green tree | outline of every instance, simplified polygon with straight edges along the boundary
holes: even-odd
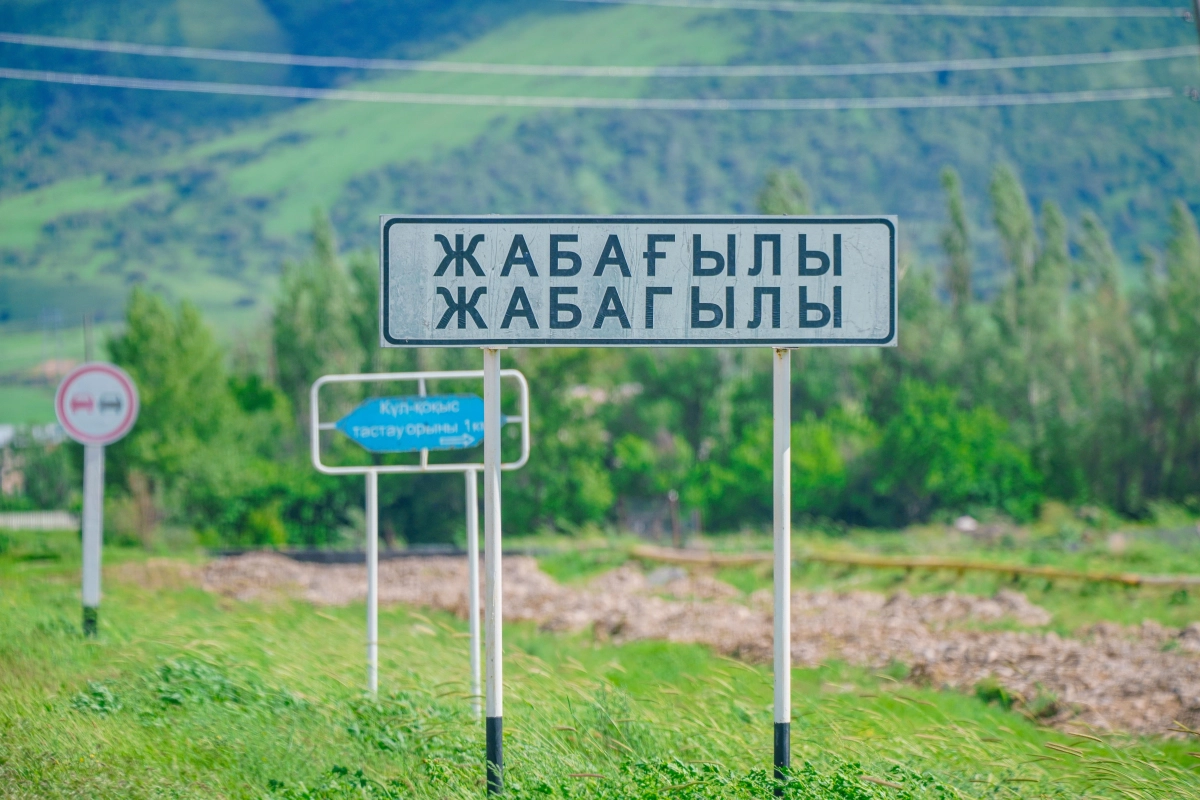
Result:
[[[1071,457],[1087,485],[1079,492],[1092,502],[1101,502],[1127,513],[1136,513],[1143,504],[1146,451],[1141,421],[1145,411],[1145,367],[1133,322],[1135,314],[1122,283],[1123,267],[1099,218],[1089,211],[1083,215],[1078,243],[1080,258],[1074,264],[1075,291],[1070,311],[1072,392],[1078,416]]]
[[[1033,212],[1024,188],[1014,170],[1009,165],[1002,165],[995,168],[989,187],[989,193],[993,207],[993,219],[999,235],[1005,257],[1012,271],[1012,286],[1006,293],[1006,316],[1011,326],[1015,328],[1018,324],[1019,292],[1032,283],[1034,262],[1037,254],[1038,244]]]
[[[620,359],[617,352],[579,348],[548,348],[512,350],[514,364],[529,377],[531,397],[531,459],[524,469],[506,474],[503,483],[506,507],[506,527],[527,532],[542,528],[570,529],[588,523],[602,523],[616,501],[608,459],[611,437],[606,421],[615,407],[611,392],[620,373],[612,368]]]
[[[778,169],[768,172],[763,187],[758,194],[756,205],[760,213],[771,215],[802,215],[810,213],[810,193],[807,185],[794,169]]]
[[[112,361],[125,369],[136,383],[141,403],[140,416],[130,435],[111,448],[109,480],[125,486],[130,468],[145,472],[162,488],[169,488],[172,482],[197,455],[205,443],[216,437],[237,408],[228,390],[222,352],[196,307],[184,300],[173,311],[162,298],[135,287],[129,298],[124,330],[107,343]]]
[[[988,407],[961,408],[955,390],[908,380],[901,385],[899,409],[882,431],[873,489],[887,503],[900,511],[899,523],[925,519],[933,510],[966,511],[990,508],[1000,509],[1020,520],[1032,517],[1040,501],[1040,479],[1022,448],[1010,437],[1005,421]]]
[[[1150,390],[1152,398],[1152,417],[1149,432],[1157,443],[1160,457],[1151,479],[1150,493],[1181,499],[1194,493],[1200,482],[1200,345],[1200,244],[1200,230],[1192,213],[1182,201],[1176,201],[1170,217],[1172,236],[1166,249],[1165,272],[1162,276],[1152,275],[1150,304],[1152,321]]]
[[[347,258],[347,270],[350,283],[349,312],[349,323],[362,360],[358,368],[361,372],[399,371],[430,368],[429,350],[382,347],[379,327],[380,313],[380,277],[379,264],[375,255],[366,251],[358,251]]]
[[[945,167],[941,174],[941,184],[946,193],[949,222],[942,232],[941,243],[948,260],[946,279],[946,288],[951,299],[956,317],[961,319],[972,301],[972,265],[970,232],[960,178],[952,167]]]
[[[353,323],[353,295],[346,271],[338,256],[335,234],[327,218],[320,212],[314,215],[312,256],[298,264],[285,264],[272,324],[272,343],[278,384],[293,405],[302,429],[306,429],[310,387],[317,378],[326,374],[356,372],[366,360],[362,350],[362,332],[356,333]]]

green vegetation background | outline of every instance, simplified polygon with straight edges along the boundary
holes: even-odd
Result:
[[[821,213],[901,212],[906,251],[919,262],[935,259],[941,212],[937,170],[948,163],[960,171],[968,197],[981,197],[995,163],[1015,163],[1035,203],[1054,198],[1073,219],[1087,209],[1097,213],[1127,261],[1166,236],[1169,199],[1181,198],[1196,210],[1200,152],[1193,146],[1198,107],[1185,100],[1000,109],[717,114],[381,106],[190,96],[2,82],[0,97],[0,316],[29,326],[46,309],[59,308],[70,321],[86,310],[117,317],[131,283],[192,302],[241,330],[267,311],[285,257],[299,258],[313,207],[326,209],[348,249],[375,247],[378,212],[726,213],[752,210],[754,191],[772,168],[793,167],[809,178]],[[561,2],[471,3],[264,0],[248,3],[30,0],[0,7],[0,30],[122,40],[335,55],[426,57],[519,63],[736,64],[840,63],[1096,51],[1195,43],[1195,32],[1184,20],[1105,20],[913,18],[576,5]],[[787,97],[957,94],[1200,85],[1196,58],[1080,68],[795,79],[557,79],[425,74],[368,75],[354,72],[140,58],[0,45],[0,64],[157,77],[327,86],[361,84],[387,90],[620,96]],[[1002,261],[982,203],[971,203],[967,215],[982,233],[976,244],[980,290],[997,289]]]
[[[147,542],[163,525],[196,531],[208,545],[338,544],[359,527],[359,481],[318,477],[307,462],[304,435],[308,386],[326,372],[477,366],[473,351],[380,351],[376,342],[375,214],[390,211],[905,211],[900,348],[879,352],[798,352],[794,382],[793,489],[797,513],[806,525],[890,527],[969,514],[1031,520],[1047,497],[1094,514],[1150,518],[1163,508],[1200,512],[1200,354],[1200,239],[1193,212],[1200,152],[1188,142],[1195,110],[1187,101],[960,111],[676,115],[309,104],[112,93],[4,82],[7,157],[0,159],[0,300],[8,382],[46,354],[32,325],[51,306],[66,320],[86,309],[107,314],[98,345],[139,381],[144,409],[135,434],[110,450],[110,531]],[[1193,32],[1179,21],[905,19],[568,4],[404,6],[267,3],[229,18],[187,3],[90,5],[64,17],[58,2],[33,2],[0,10],[0,27],[111,38],[286,50],[548,63],[809,63],[1062,52],[1185,43]],[[505,356],[532,379],[535,459],[505,480],[506,521],[514,531],[585,532],[616,524],[674,490],[710,531],[755,527],[770,519],[769,375],[765,351],[524,351]],[[1080,70],[1034,70],[821,80],[609,81],[417,74],[372,79],[383,89],[571,94],[749,96],[1024,91],[1181,82],[1197,70],[1191,59]],[[35,66],[214,79],[347,84],[363,75],[122,58],[2,46],[0,56]],[[384,481],[383,534],[392,543],[461,540],[461,489],[456,478]],[[8,506],[69,506],[77,451],[29,449],[30,486]],[[7,412],[38,405],[36,387],[3,388]],[[326,414],[341,414],[362,396],[342,392]],[[331,458],[364,457],[334,437]]]
[[[1012,168],[1000,166],[988,186],[994,223],[1007,264],[1000,290],[979,300],[962,185],[953,169],[942,172],[948,214],[941,241],[947,265],[941,277],[909,267],[900,282],[901,346],[882,350],[817,349],[798,352],[793,377],[793,503],[802,525],[886,528],[970,514],[983,518],[1034,519],[1046,498],[1075,506],[1081,519],[1184,515],[1200,512],[1200,350],[1200,229],[1183,202],[1175,204],[1163,253],[1145,261],[1141,288],[1124,287],[1122,262],[1098,217],[1089,212],[1075,225],[1050,201],[1036,214]],[[360,480],[317,475],[306,455],[310,387],[321,374],[473,367],[475,350],[380,349],[377,345],[378,272],[368,251],[342,256],[328,220],[316,217],[310,257],[286,266],[268,329],[229,354],[192,302],[175,305],[138,287],[130,295],[124,325],[111,331],[104,348],[138,383],[143,410],[133,434],[108,448],[109,531],[150,545],[164,523],[194,531],[210,546],[335,545],[353,538],[361,517]],[[523,534],[546,530],[572,534],[628,525],[629,513],[659,504],[671,493],[710,530],[752,529],[770,520],[769,350],[522,349],[506,356],[531,380],[533,459],[503,481],[507,531]],[[462,540],[461,484],[453,474],[383,481],[381,534],[390,543]],[[59,507],[76,501],[76,446],[40,447],[23,441],[28,480],[24,495],[3,501],[15,507]],[[755,201],[764,213],[803,213],[810,205],[810,190],[794,172],[771,173]],[[330,389],[323,398],[322,418],[337,419],[370,394],[404,388],[363,385]],[[367,453],[333,433],[322,442],[333,463],[366,463]],[[470,382],[442,382],[430,391],[476,390]],[[505,429],[507,447],[517,446],[516,428]],[[413,456],[373,456],[381,464]]]

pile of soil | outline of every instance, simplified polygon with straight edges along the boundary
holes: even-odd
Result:
[[[1135,629],[1102,622],[1069,639],[1039,630],[979,630],[979,626],[1036,628],[1050,623],[1051,615],[1016,592],[1002,591],[990,598],[953,594],[912,597],[905,593],[797,591],[792,594],[792,650],[795,664],[814,666],[833,657],[877,669],[896,661],[909,665],[913,681],[969,691],[981,683],[1001,687],[1020,704],[1050,724],[1080,723],[1102,729],[1164,735],[1177,721],[1196,729],[1200,724],[1200,622],[1177,631],[1148,621]],[[540,571],[532,558],[517,557],[504,559],[504,619],[531,621],[550,631],[591,629],[598,638],[620,642],[643,639],[702,643],[721,653],[758,662],[769,662],[772,650],[771,593],[760,591],[746,598],[735,588],[707,576],[692,576],[672,567],[646,574],[630,564],[603,575],[582,588],[562,586]],[[200,579],[205,589],[247,601],[284,593],[321,605],[342,605],[365,598],[365,571],[362,566],[302,564],[276,554],[258,553],[217,560],[205,568]],[[390,560],[380,564],[380,602],[431,607],[467,617],[466,562],[459,557]]]

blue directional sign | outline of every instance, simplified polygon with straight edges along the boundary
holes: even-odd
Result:
[[[425,449],[432,450],[464,449],[474,447],[483,441],[484,408],[482,399],[476,395],[422,396],[370,398],[335,424],[338,429],[370,452],[413,452]]]

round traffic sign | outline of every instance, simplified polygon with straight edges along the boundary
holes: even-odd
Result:
[[[89,445],[106,445],[118,440],[127,434],[136,420],[139,408],[139,400],[135,385],[127,373],[115,365],[99,362],[90,362],[75,368],[64,378],[57,391],[55,405],[58,420],[68,435],[77,442]]]

